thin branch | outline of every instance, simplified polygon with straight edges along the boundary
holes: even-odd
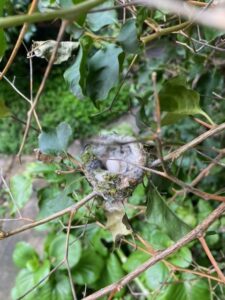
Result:
[[[0,18],[0,28],[5,28],[13,26],[17,26],[21,25],[25,23],[34,23],[53,20],[54,19],[59,18],[71,20],[75,20],[80,15],[87,12],[96,6],[104,2],[106,0],[89,0],[78,4],[73,7],[58,10],[44,13],[34,13],[31,15],[20,15],[4,17]]]
[[[194,147],[208,138],[214,135],[219,133],[224,130],[225,130],[225,123],[222,123],[221,125],[215,126],[209,130],[199,136],[188,143],[187,143],[174,151],[170,153],[163,158],[164,160],[164,161],[177,159],[179,156],[188,150]],[[153,167],[160,165],[161,162],[160,159],[158,159],[153,162],[152,162],[150,166]]]
[[[11,200],[12,200],[13,204],[15,207],[20,219],[22,219],[23,218],[18,205],[14,197],[11,192],[9,187],[6,181],[3,176],[3,172],[1,168],[0,170],[0,178],[4,185],[6,190],[10,196]]]
[[[69,239],[71,227],[72,220],[75,212],[75,210],[71,210],[69,220],[67,228],[66,245],[65,259],[65,263],[67,268],[69,279],[71,289],[73,297],[73,300],[77,300],[77,298],[74,286],[72,277],[70,268],[68,259],[69,251]],[[72,254],[75,255],[75,254],[76,253]]]
[[[123,287],[131,281],[149,268],[154,265],[158,262],[172,254],[181,248],[185,245],[197,238],[201,237],[211,224],[221,216],[225,211],[225,203],[223,203],[213,211],[204,221],[182,238],[174,244],[166,249],[157,254],[138,267],[120,280],[98,291],[87,297],[83,298],[83,300],[91,300],[98,299],[114,290],[117,290]]]
[[[222,279],[224,284],[225,284],[225,277],[223,273],[220,269],[218,265],[209,248],[204,238],[205,237],[199,237],[199,240],[204,250],[210,261],[215,269],[215,270],[220,278]]]
[[[27,31],[29,24],[27,23],[25,23],[22,28],[21,30],[18,38],[14,48],[6,65],[0,75],[0,80],[2,80],[3,76],[6,74],[14,60],[19,49],[23,40],[24,36]],[[31,4],[30,8],[28,12],[28,15],[30,15],[33,13],[37,6],[38,2],[38,0],[33,0]]]
[[[60,217],[72,211],[76,211],[81,207],[84,205],[93,198],[98,195],[100,195],[96,192],[94,191],[88,195],[78,202],[71,206],[53,214],[47,217],[37,221],[20,227],[14,230],[7,232],[0,231],[0,239],[3,239],[12,236],[30,229],[41,225],[46,223],[50,221]]]
[[[60,42],[62,38],[66,28],[68,24],[68,21],[62,21],[62,23],[58,34],[57,41],[56,45],[52,53],[46,69],[42,80],[34,100],[31,105],[30,109],[27,114],[27,123],[23,137],[19,151],[17,155],[19,159],[20,159],[28,134],[31,122],[33,112],[44,89],[45,87],[46,82],[49,75],[56,56],[59,45]]]

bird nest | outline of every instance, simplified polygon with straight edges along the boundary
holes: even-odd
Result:
[[[86,177],[91,184],[102,196],[107,202],[122,201],[131,195],[137,184],[142,180],[143,175],[143,171],[142,167],[146,164],[146,156],[142,144],[138,143],[131,137],[120,136],[113,133],[112,135],[102,136],[95,142],[87,146],[82,155],[82,159],[84,166],[84,172]]]

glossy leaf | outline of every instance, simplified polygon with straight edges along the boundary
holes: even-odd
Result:
[[[3,100],[1,98],[0,100],[0,118],[2,118],[7,117],[11,115],[11,113],[7,106],[5,104]],[[0,44],[1,42],[1,36],[0,37]],[[0,58],[1,56],[1,51],[0,53]],[[0,34],[1,35],[1,32]]]
[[[66,234],[62,233],[55,237],[51,243],[51,244],[49,248],[49,254],[51,261],[54,266],[58,265],[64,258],[65,257],[66,245]],[[80,241],[76,239],[73,235],[69,235],[69,242],[70,244],[68,258],[70,268],[74,267],[78,262],[80,260],[81,254],[81,246]],[[66,265],[64,264],[59,268],[62,269],[66,269]]]
[[[158,300],[169,300],[173,299],[186,300],[210,300],[211,298],[210,288],[208,283],[206,280],[200,279],[197,277],[191,274],[183,273],[182,276],[181,280],[184,282],[181,283],[171,284],[165,293],[160,297],[158,297]]]
[[[106,11],[95,13],[91,13],[87,14],[87,24],[91,30],[95,32],[100,30],[102,27],[113,24],[117,22],[117,15],[115,10],[108,10],[110,11]],[[114,2],[110,0],[109,0],[104,3],[96,7],[95,10],[100,9],[111,7],[115,6],[114,5]]]
[[[42,152],[46,154],[59,154],[65,152],[66,152],[69,141],[70,138],[72,134],[72,130],[70,126],[67,123],[63,122],[58,125],[54,131],[50,132],[45,132],[43,131],[39,136],[39,147],[41,151]]]
[[[15,202],[19,208],[22,208],[27,202],[29,200],[32,193],[32,181],[30,177],[23,175],[16,175],[12,177],[10,181],[10,190]],[[13,210],[14,213],[16,211],[16,207],[14,205]]]
[[[141,48],[140,50],[141,45],[140,41],[138,37],[135,19],[130,19],[132,20],[128,20],[122,27],[119,35],[117,39],[118,42],[121,46],[125,52],[130,53],[136,54],[140,53]]]
[[[82,254],[81,259],[72,271],[72,276],[74,280],[76,283],[81,285],[90,284],[94,283],[100,276],[102,270],[104,266],[104,261],[101,256],[91,249],[87,249],[82,252]]]
[[[143,263],[150,258],[150,255],[142,251],[136,250],[138,251],[133,252],[127,259],[127,260],[123,265],[123,269],[128,272],[131,272],[136,269],[139,265]]]
[[[169,261],[176,266],[183,268],[185,268],[189,267],[192,261],[192,256],[191,251],[186,247],[184,247],[180,249],[180,250],[173,254],[173,256],[169,257]]]
[[[147,207],[147,219],[149,223],[154,224],[163,231],[167,233],[170,238],[175,241],[179,239],[189,232],[190,230],[189,226],[187,225],[181,220],[177,217],[175,213],[171,210],[167,204],[164,199],[155,188],[153,190],[149,190],[147,196],[148,200]]]
[[[79,99],[84,99],[86,95],[85,92],[86,85],[87,71],[88,73],[87,58],[88,52],[91,47],[93,42],[91,38],[89,37],[84,37],[80,39],[80,46],[79,51],[75,60],[73,64],[66,70],[64,74],[64,78],[69,85],[69,87],[72,93]]]
[[[188,115],[194,115],[198,114],[202,115],[212,124],[214,124],[210,118],[201,108],[199,103],[200,101],[200,94],[192,89],[187,88],[185,83],[183,77],[176,77],[167,81],[163,86],[159,93],[160,106],[160,110],[168,113],[162,118],[162,125],[166,125],[174,123]]]
[[[17,242],[15,249],[13,253],[13,261],[17,267],[21,268],[25,268],[29,260],[38,259],[38,255],[34,249],[31,245],[25,242],[19,242],[18,244]]]
[[[94,101],[98,100],[102,100],[106,99],[110,91],[119,81],[120,61],[119,57],[122,53],[122,49],[113,44],[107,44],[105,47],[99,50],[89,59],[88,63],[88,67],[89,71],[88,73],[86,91],[88,96]]]
[[[158,262],[147,270],[145,273],[145,278],[147,287],[153,290],[160,289],[164,282],[168,280],[169,276],[169,270],[165,265],[163,262]]]

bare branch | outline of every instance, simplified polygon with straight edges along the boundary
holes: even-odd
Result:
[[[224,130],[225,130],[225,123],[222,123],[221,125],[215,126],[209,130],[199,136],[188,143],[187,143],[178,149],[170,153],[163,158],[164,160],[164,161],[177,159],[179,156],[188,150],[194,147],[208,138],[219,133]],[[160,165],[161,162],[160,159],[158,159],[153,162],[152,162],[150,166],[153,167]]]
[[[197,238],[201,237],[211,224],[221,216],[225,211],[225,203],[222,203],[200,224],[194,229],[186,235],[173,245],[169,247],[161,252],[155,255],[143,264],[138,267],[120,280],[100,290],[87,297],[83,298],[83,300],[91,300],[98,299],[103,296],[113,291],[113,290],[117,290],[123,287],[128,283],[152,266],[163,259],[167,257],[178,250],[185,245]]]
[[[78,202],[71,206],[53,214],[45,218],[40,220],[20,227],[14,230],[7,232],[0,231],[0,239],[2,239],[6,238],[35,227],[39,226],[48,222],[64,215],[67,213],[70,213],[71,211],[75,211],[77,210],[84,205],[93,198],[98,195],[98,193],[94,191],[88,195]]]

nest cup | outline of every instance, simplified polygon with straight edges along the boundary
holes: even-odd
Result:
[[[139,167],[145,166],[146,160],[146,156],[142,144],[136,142],[133,137],[122,136],[114,134],[110,135],[105,135],[98,138],[94,143],[87,146],[82,155],[82,159],[84,166],[84,172],[86,177],[96,191],[100,193],[106,202],[111,203],[116,201],[121,202],[131,195],[135,187],[143,179],[143,169]]]

